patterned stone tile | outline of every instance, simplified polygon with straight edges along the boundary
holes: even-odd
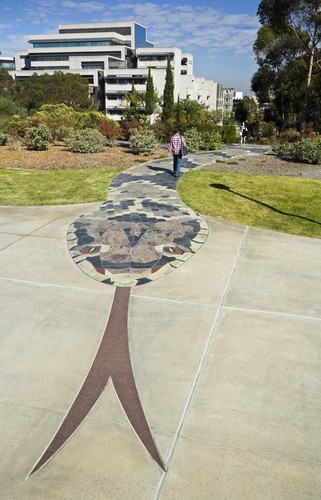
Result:
[[[117,176],[110,184],[108,199],[95,211],[83,215],[71,223],[68,231],[67,240],[71,256],[80,269],[91,277],[106,284],[118,286],[137,286],[162,277],[188,260],[205,242],[209,230],[205,221],[182,203],[177,194],[176,189],[177,180],[171,175],[171,160],[136,166]],[[193,160],[184,159],[183,173],[201,165]]]

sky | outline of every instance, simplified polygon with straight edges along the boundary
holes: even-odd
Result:
[[[0,14],[0,49],[2,56],[13,57],[15,51],[27,51],[29,35],[58,33],[60,24],[68,23],[72,24],[77,23],[131,21],[135,21],[146,27],[148,40],[159,47],[175,47],[193,55],[194,65],[193,73],[197,77],[203,77],[222,84],[226,88],[232,87],[237,91],[241,91],[246,95],[251,96],[251,78],[257,69],[252,48],[260,25],[256,16],[260,0],[153,0],[149,1],[103,0],[1,0]]]

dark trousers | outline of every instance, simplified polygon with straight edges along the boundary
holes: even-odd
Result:
[[[181,164],[182,160],[182,155],[180,154],[174,154],[173,157],[173,165],[174,175],[179,175],[180,171]]]

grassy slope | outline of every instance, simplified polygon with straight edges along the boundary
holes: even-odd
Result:
[[[216,172],[210,171],[190,171],[179,184],[178,191],[183,201],[192,208],[202,214],[237,222],[248,225],[299,235],[321,238],[321,180],[303,179],[293,177]]]
[[[110,181],[114,177],[122,170],[118,169],[109,170],[105,169],[45,171],[25,171],[0,169],[0,205],[18,205],[26,206],[35,205],[39,206],[44,205],[58,205],[84,203],[104,200],[107,199],[107,193]]]

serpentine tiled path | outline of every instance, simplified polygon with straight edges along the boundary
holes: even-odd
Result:
[[[171,160],[167,159],[133,167],[120,174],[111,182],[107,200],[98,209],[80,216],[69,227],[67,238],[70,253],[76,264],[88,275],[104,284],[116,286],[114,301],[107,326],[95,358],[86,378],[59,429],[43,454],[31,472],[35,472],[47,462],[66,442],[76,430],[91,410],[103,392],[108,381],[111,378],[122,406],[134,430],[151,457],[165,470],[165,464],[157,449],[138,394],[130,358],[127,327],[130,287],[142,285],[162,277],[171,272],[188,260],[204,243],[208,235],[208,227],[204,219],[186,206],[179,198],[176,191],[177,178],[172,175]],[[235,157],[235,151],[226,151],[195,155],[183,159],[182,174],[203,164],[212,162],[215,155],[227,158]]]
[[[91,410],[104,390],[107,382],[111,378],[122,406],[134,430],[151,457],[165,470],[165,464],[157,449],[138,394],[130,358],[127,327],[130,287],[144,284],[164,276],[182,264],[194,254],[206,240],[208,233],[208,228],[205,221],[182,203],[176,192],[176,180],[166,162],[136,166],[117,176],[110,185],[108,200],[97,209],[81,216],[72,223],[68,231],[67,239],[70,252],[76,264],[89,276],[105,284],[116,286],[113,305],[107,325],[95,358],[86,378],[59,429],[43,454],[31,472],[32,474],[45,464],[66,442],[76,430]],[[200,163],[184,158],[184,170],[198,167]]]

